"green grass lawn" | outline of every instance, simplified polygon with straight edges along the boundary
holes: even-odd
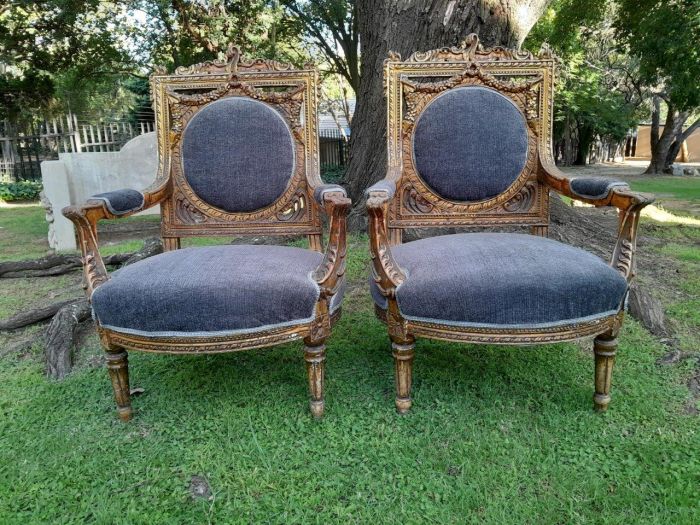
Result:
[[[691,359],[670,367],[655,363],[668,350],[630,318],[622,331],[610,411],[602,415],[592,411],[593,361],[590,342],[536,347],[469,346],[423,340],[417,341],[412,412],[404,417],[394,412],[393,366],[386,329],[374,318],[365,285],[369,268],[366,236],[352,236],[347,273],[350,281],[341,319],[328,345],[325,419],[315,422],[309,415],[301,344],[215,356],[164,356],[130,353],[132,387],[143,387],[146,393],[134,398],[135,419],[127,425],[118,421],[97,338],[90,336],[79,357],[80,366],[65,382],[48,381],[43,375],[40,344],[22,355],[8,354],[0,358],[0,524],[9,523],[494,523],[694,524],[700,522],[700,420],[686,412],[689,394],[685,383],[694,365]],[[15,260],[38,253],[41,214],[24,210],[0,213],[0,245],[3,250],[11,243]],[[3,317],[20,308],[22,299],[38,300],[42,293],[56,293],[80,278],[78,273],[60,278],[0,281],[3,296],[13,297],[1,310]],[[692,293],[697,290],[698,246],[677,233],[678,226],[653,226],[672,240],[660,250],[689,267],[679,278]],[[209,498],[193,498],[188,490],[193,475],[204,477],[212,490]],[[673,312],[694,328],[698,313]]]
[[[640,176],[629,182],[632,189],[639,191],[653,193],[659,196],[671,196],[674,198],[684,200],[700,200],[700,178],[696,177],[653,176]]]

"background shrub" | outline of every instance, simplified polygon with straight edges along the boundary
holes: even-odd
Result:
[[[19,181],[21,182],[7,183],[0,183],[0,199],[6,202],[24,200],[39,200],[39,194],[43,188],[41,182],[35,181]]]
[[[320,171],[321,177],[325,183],[336,183],[338,184],[343,182],[346,169],[345,166],[341,166],[330,164],[322,164],[320,167]]]

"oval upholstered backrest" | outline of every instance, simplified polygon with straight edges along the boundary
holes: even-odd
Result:
[[[289,127],[280,114],[267,104],[247,97],[230,97],[210,103],[195,114],[185,128],[182,145],[182,162],[185,179],[197,196],[207,203],[228,212],[249,212],[273,204],[284,192],[293,174],[295,165],[294,141]]]
[[[416,123],[413,140],[414,161],[417,172],[429,187],[443,198],[458,201],[479,201],[494,197],[506,190],[518,177],[526,164],[528,149],[528,133],[525,118],[512,101],[505,96],[489,88],[476,86],[455,88],[440,95],[430,102],[420,115]]]

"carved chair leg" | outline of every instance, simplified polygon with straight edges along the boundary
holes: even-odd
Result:
[[[548,236],[548,226],[531,226],[530,231],[531,235],[546,237]]]
[[[310,408],[312,415],[316,418],[322,418],[325,406],[324,394],[325,352],[326,348],[323,342],[315,342],[305,339],[305,351],[304,356],[306,363],[308,377],[310,396]]]
[[[595,369],[595,385],[594,404],[597,411],[606,411],[611,400],[610,392],[613,367],[617,348],[617,339],[610,334],[604,334],[596,337],[594,341]]]
[[[178,237],[163,237],[162,241],[163,243],[163,248],[165,252],[176,250],[181,248],[181,239]]]
[[[128,358],[127,351],[120,347],[108,343],[105,347],[107,355],[107,367],[112,384],[119,417],[122,421],[129,421],[132,416],[132,410],[130,396],[128,365]]]
[[[395,368],[396,397],[395,402],[397,411],[401,414],[407,413],[410,408],[412,403],[411,396],[412,370],[413,365],[415,341],[412,337],[403,344],[396,342],[392,342],[392,346]]]

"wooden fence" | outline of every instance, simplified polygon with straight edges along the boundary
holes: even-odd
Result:
[[[67,115],[59,118],[48,119],[38,124],[33,124],[18,130],[10,126],[8,122],[0,123],[0,181],[37,180],[41,179],[40,163],[45,160],[56,160],[59,153],[96,152],[118,151],[124,144],[136,136],[154,130],[154,124],[150,122],[142,122],[137,125],[124,121],[117,121],[97,124],[80,122],[75,115]]]
[[[321,166],[344,167],[348,159],[348,143],[341,134],[339,130],[331,129],[333,130],[321,130],[319,134],[320,162]]]

